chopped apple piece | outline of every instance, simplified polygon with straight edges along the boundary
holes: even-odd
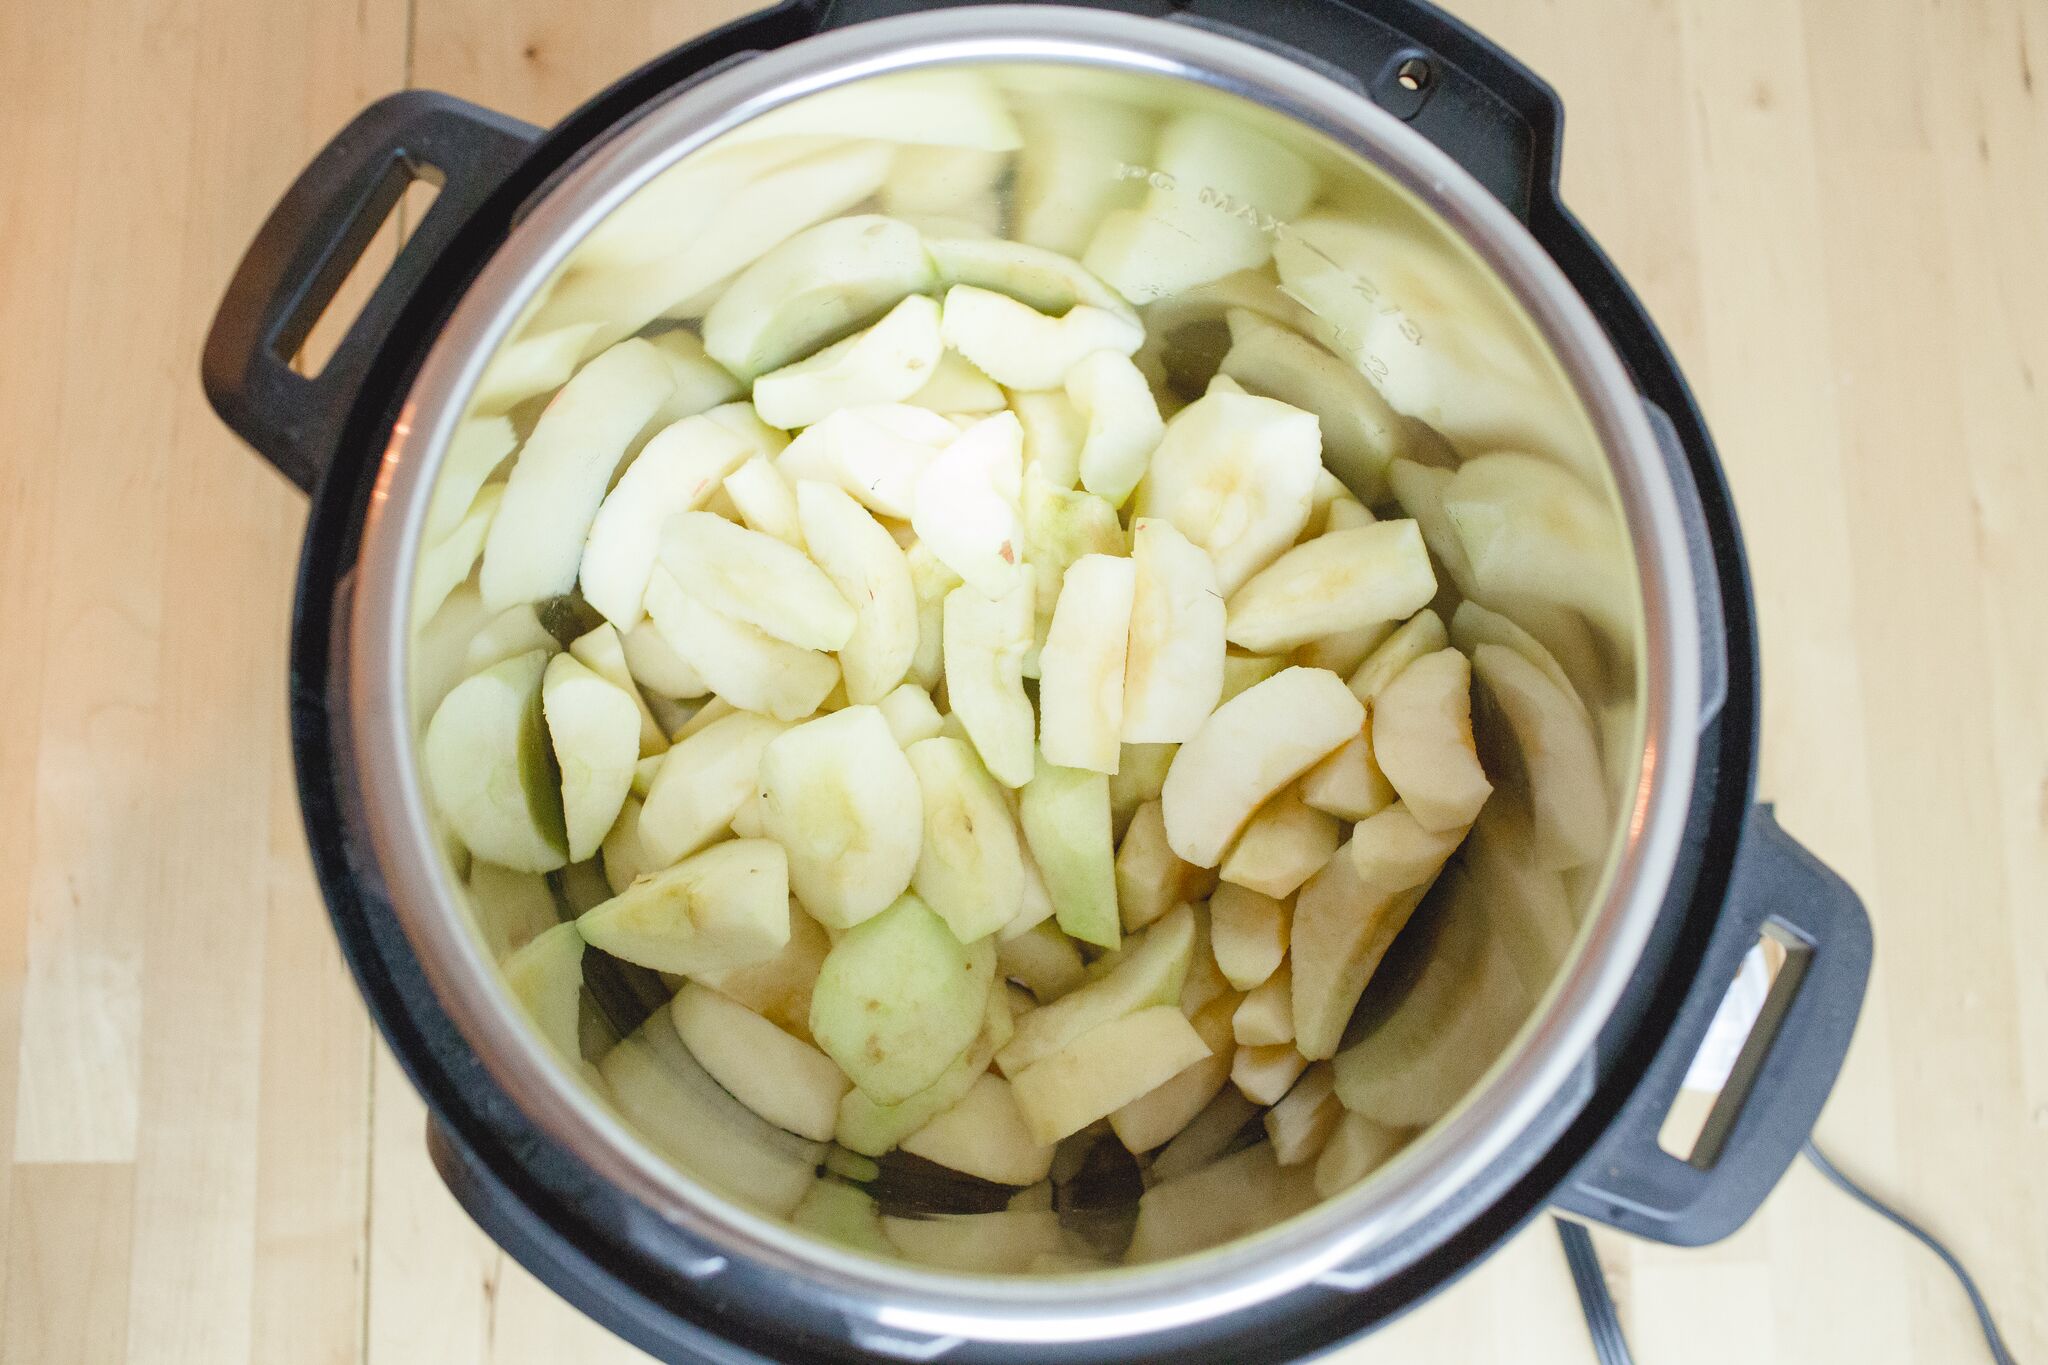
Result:
[[[899,1257],[901,1253],[882,1230],[878,1206],[873,1198],[863,1190],[820,1176],[789,1215],[792,1225],[848,1247],[886,1257]]]
[[[850,928],[891,906],[910,885],[924,831],[922,803],[916,774],[875,706],[853,706],[795,727],[769,742],[760,759],[759,780],[765,793],[764,820],[767,833],[788,851],[791,887],[808,912],[829,927]]]
[[[869,1098],[883,1105],[900,1103],[931,1085],[972,1042],[986,1020],[995,961],[993,945],[985,939],[970,948],[960,944],[943,920],[914,895],[904,895],[885,911],[858,924],[837,941],[828,954],[812,992],[811,1031],[820,1046]]]
[[[1071,490],[1078,483],[1080,452],[1087,435],[1087,420],[1062,391],[1054,391],[1020,392],[1010,395],[1010,404],[1021,425],[1024,437],[1023,456],[1027,469],[1035,471],[1048,487]]]
[[[710,696],[688,712],[686,721],[671,732],[672,743],[677,744],[708,727],[718,720],[735,713],[740,709],[720,697]]]
[[[1006,926],[1021,909],[1024,880],[1019,836],[1004,793],[966,741],[941,736],[914,743],[904,752],[916,774],[922,797],[924,835],[911,887],[939,914],[962,942],[971,942]]]
[[[919,216],[920,223],[929,216],[960,217],[995,228],[1002,218],[996,188],[1011,164],[1007,150],[914,145],[900,149],[879,197],[887,213]]]
[[[1176,1181],[1189,1174],[1207,1168],[1228,1150],[1260,1110],[1235,1087],[1227,1086],[1178,1134],[1154,1158],[1147,1173],[1149,1182],[1156,1185]]]
[[[964,1051],[951,1061],[930,1085],[898,1103],[884,1105],[874,1101],[856,1086],[841,1101],[835,1138],[840,1145],[856,1153],[877,1157],[895,1148],[901,1140],[959,1101],[987,1070],[994,1051],[1008,1038],[1009,1010],[999,990],[990,991],[983,1027]]]
[[[1069,399],[1088,424],[1079,460],[1079,477],[1084,488],[1120,507],[1136,488],[1165,429],[1146,379],[1127,357],[1108,349],[1084,356],[1065,374],[1064,386]]]
[[[1113,836],[1121,841],[1138,811],[1144,804],[1158,800],[1177,745],[1126,743],[1123,747],[1117,772],[1109,776],[1108,785]]]
[[[1050,1004],[1087,980],[1084,964],[1073,941],[1051,923],[1042,922],[1026,932],[1001,940],[998,949],[998,968],[1004,976],[1021,983],[1040,1004]]]
[[[1180,743],[1191,737],[1221,701],[1225,663],[1225,605],[1218,588],[1214,565],[1200,547],[1190,542],[1171,521],[1140,516],[1132,523],[1132,553],[1135,575],[1128,644],[1122,738],[1126,744]]]
[[[838,665],[829,655],[785,642],[752,625],[719,612],[683,590],[665,569],[658,569],[648,585],[648,610],[668,646],[702,676],[715,694],[736,708],[765,714],[792,722],[813,714],[839,681]]]
[[[410,644],[411,697],[412,717],[417,727],[423,727],[450,690],[478,670],[467,661],[472,643],[492,624],[492,617],[473,584],[465,583],[452,591],[440,609],[424,622],[415,624]],[[536,641],[510,653],[522,653],[531,648],[544,648],[556,642],[542,630],[546,645]],[[492,663],[510,655],[501,654]]]
[[[1052,1145],[1038,1140],[1031,1134],[1007,1080],[984,1073],[962,1099],[901,1142],[902,1150],[952,1169],[1000,1184],[1026,1186],[1046,1178],[1054,1156]]]
[[[638,880],[664,866],[649,854],[639,836],[639,821],[643,805],[640,799],[629,796],[623,805],[619,818],[607,835],[601,849],[601,859],[606,882],[615,895],[622,893]]]
[[[1125,1259],[1128,1264],[1148,1263],[1198,1252],[1276,1223],[1311,1206],[1316,1198],[1307,1166],[1280,1167],[1270,1143],[1262,1142],[1153,1186],[1140,1197],[1137,1223]]]
[[[777,470],[794,483],[809,479],[836,484],[878,515],[906,519],[912,516],[917,480],[942,448],[954,441],[960,433],[949,420],[918,407],[892,403],[839,408],[798,434],[776,459]]]
[[[1021,510],[1025,537],[1024,558],[1034,585],[1035,639],[1041,647],[1049,630],[1067,570],[1081,557],[1090,553],[1123,555],[1129,544],[1114,506],[1094,494],[1047,484],[1035,469],[1027,469],[1023,483]],[[1039,661],[1036,651],[1026,662],[1027,676],[1038,676]]]
[[[1403,459],[1391,462],[1386,475],[1397,502],[1418,524],[1433,557],[1460,595],[1469,596],[1475,589],[1475,577],[1460,538],[1444,508],[1443,496],[1454,475],[1454,470]]]
[[[995,1054],[998,1066],[1013,1079],[1022,1070],[1055,1053],[1099,1025],[1151,1006],[1177,1002],[1192,956],[1195,929],[1193,912],[1183,907],[1169,914],[1125,949],[1110,972],[1067,993],[1018,1020],[1012,1038]]]
[[[546,873],[569,862],[560,789],[552,765],[541,700],[548,655],[536,649],[494,665],[456,686],[441,703],[428,725],[424,742],[424,773],[436,807],[474,856],[518,871]]]
[[[725,969],[696,971],[692,977],[775,1024],[779,1028],[807,1043],[812,1042],[809,1026],[810,1003],[815,980],[831,944],[825,930],[791,898],[788,903],[788,938],[772,956],[751,964]]]
[[[639,752],[640,714],[631,696],[568,654],[557,654],[548,662],[542,680],[542,709],[558,769],[569,858],[577,863],[594,855],[615,821],[629,791]]]
[[[1605,852],[1611,836],[1608,803],[1597,742],[1586,712],[1574,702],[1574,696],[1521,654],[1498,644],[1481,644],[1474,658],[1474,669],[1511,729],[1529,777],[1536,856],[1548,870],[1562,870],[1596,862]]]
[[[468,579],[484,545],[486,534],[503,498],[504,484],[493,484],[481,490],[453,528],[437,541],[425,542],[415,561],[411,618],[416,625],[427,622],[456,588]]]
[[[958,66],[894,72],[879,78],[834,87],[778,107],[725,135],[729,141],[751,142],[796,134],[870,138],[892,143],[1002,150],[1018,148],[1021,136],[1001,94],[983,73]]]
[[[737,509],[744,525],[754,531],[769,535],[801,551],[807,549],[799,522],[794,489],[766,455],[755,454],[723,480],[723,489]]]
[[[1308,521],[1316,477],[1321,471],[1321,437],[1314,415],[1270,399],[1214,391],[1179,411],[1168,424],[1135,497],[1137,515],[1166,518],[1212,557],[1220,590],[1227,598],[1292,545]]]
[[[618,895],[585,913],[577,922],[585,940],[613,956],[656,970],[691,976],[724,973],[770,960],[790,939],[787,864],[781,848],[768,840],[734,840],[712,847],[672,867],[639,878]]]
[[[905,403],[912,406],[951,416],[990,414],[1001,410],[1008,404],[1003,389],[955,351],[948,350],[943,353],[931,379]]]
[[[816,1142],[832,1138],[839,1100],[848,1088],[847,1079],[829,1057],[736,1002],[707,987],[688,982],[670,1006],[677,1033],[705,1070],[738,1100],[769,1123]]]
[[[769,535],[746,529],[707,512],[686,512],[668,517],[661,539],[660,561],[687,594],[720,614],[746,623],[781,641],[807,649],[834,651],[848,643],[857,623],[857,614],[829,576],[800,551]]]
[[[1126,649],[1135,580],[1133,561],[1099,554],[1084,555],[1069,567],[1041,657],[1041,743],[1048,763],[1106,773],[1113,772],[1119,762]]]
[[[1118,848],[1114,869],[1120,919],[1125,932],[1135,932],[1161,918],[1176,906],[1203,899],[1215,889],[1215,873],[1183,861],[1169,845],[1161,802],[1153,801],[1141,806],[1129,825]]]
[[[644,619],[621,636],[628,669],[635,681],[648,691],[668,700],[694,700],[709,695],[709,687],[698,673],[672,649],[652,621]]]
[[[1460,849],[1473,896],[1484,909],[1492,931],[1500,939],[1527,997],[1541,999],[1569,952],[1578,927],[1561,875],[1542,866],[1537,857],[1531,818],[1512,798],[1491,800]]]
[[[487,604],[497,610],[562,595],[575,584],[587,537],[620,456],[675,388],[669,364],[649,342],[636,339],[619,343],[589,362],[553,397],[518,454],[485,545],[479,586]]]
[[[978,422],[935,455],[917,478],[910,521],[922,543],[969,585],[986,597],[1003,597],[1020,578],[1024,539],[1018,504],[1022,477],[1022,431],[1013,414],[1001,413]]]
[[[1032,585],[1020,580],[1002,598],[990,599],[968,585],[952,590],[944,599],[944,669],[950,710],[961,720],[992,776],[1015,789],[1029,781],[1034,770],[1036,717],[1023,687],[1022,660],[1031,643]]]
[[[1351,1187],[1376,1170],[1400,1150],[1410,1136],[1406,1130],[1386,1127],[1358,1113],[1343,1111],[1316,1159],[1314,1178],[1317,1197],[1329,1198]]]
[[[1347,683],[1353,694],[1370,708],[1389,683],[1417,659],[1444,649],[1449,641],[1442,620],[1433,610],[1423,609],[1397,629],[1360,664]]]
[[[1162,1146],[1188,1126],[1227,1084],[1235,1046],[1230,1021],[1239,999],[1234,993],[1212,1000],[1189,1018],[1210,1053],[1110,1115],[1110,1127],[1129,1152],[1144,1153]]]
[[[760,418],[770,425],[787,430],[812,424],[838,408],[868,404],[901,402],[916,393],[930,379],[942,352],[939,303],[921,294],[903,298],[877,322],[807,358],[760,376],[754,383],[753,400]]]
[[[1376,502],[1385,495],[1387,463],[1406,454],[1413,440],[1412,425],[1388,404],[1364,372],[1301,334],[1250,309],[1233,306],[1225,314],[1231,338],[1230,351],[1223,357],[1221,373],[1241,382],[1249,392],[1277,399],[1317,414],[1322,429],[1324,461],[1340,481]]]
[[[935,283],[933,264],[919,233],[907,224],[881,215],[861,214],[830,219],[793,236],[766,253],[738,275],[704,316],[703,335],[706,352],[744,381],[793,361],[861,326],[908,295],[922,293]]]
[[[1142,184],[1120,177],[1122,167],[1150,164],[1155,132],[1151,113],[1116,101],[1061,91],[1040,92],[1019,98],[1017,114],[1025,139],[1017,155],[1013,195],[1014,236],[1021,241],[1071,256],[1079,256],[1104,214],[1136,200]]]
[[[712,843],[756,790],[762,755],[769,743],[790,728],[787,723],[749,712],[736,712],[718,719],[677,743],[664,758],[648,794],[640,818],[640,840],[659,865],[666,866]]]
[[[571,643],[569,653],[597,675],[626,694],[635,706],[639,721],[638,756],[642,761],[664,754],[670,741],[652,714],[632,674],[621,634],[608,622],[603,622]]]
[[[750,411],[750,405],[739,401],[743,386],[705,353],[702,341],[693,331],[673,329],[647,338],[670,368],[674,389],[626,450],[626,461],[633,461],[655,434],[676,422],[692,416],[709,415],[722,406]],[[752,445],[747,424],[721,419],[716,419],[727,431]]]
[[[881,1221],[884,1233],[908,1260],[947,1272],[991,1275],[1024,1273],[1041,1257],[1059,1253],[1066,1247],[1058,1214],[1050,1211],[998,1211],[984,1213],[944,1215],[920,1218],[884,1216]]]
[[[1263,1118],[1276,1160],[1283,1166],[1299,1165],[1317,1159],[1345,1112],[1334,1094],[1334,1076],[1328,1063],[1318,1062],[1309,1067],[1289,1091]]]
[[[467,876],[469,908],[492,959],[501,962],[541,933],[562,921],[552,890],[543,876],[513,871],[482,860],[474,860]]]
[[[1443,649],[1412,662],[1381,691],[1373,706],[1372,752],[1386,777],[1417,822],[1432,832],[1469,826],[1493,789],[1477,759],[1471,725],[1471,664],[1459,650]],[[1599,790],[1596,762],[1594,791]]]
[[[1288,949],[1292,910],[1286,902],[1226,882],[1210,898],[1212,952],[1217,965],[1234,990],[1250,991],[1272,978]]]
[[[1098,773],[1052,765],[1041,758],[1032,780],[1019,795],[1019,817],[1032,854],[1041,871],[1062,931],[1102,947],[1115,947],[1119,940],[1117,897],[1107,778]]]
[[[1366,713],[1338,677],[1325,671],[1290,667],[1222,704],[1177,752],[1162,792],[1163,815],[1169,842],[1181,858],[1200,867],[1214,867],[1257,809],[1269,797],[1358,732]]]
[[[905,683],[892,690],[876,704],[900,747],[907,749],[916,742],[938,736],[941,728],[941,717],[926,691],[912,683]]]
[[[1284,961],[1268,979],[1246,994],[1233,1017],[1233,1032],[1237,1043],[1250,1048],[1295,1041],[1291,999],[1291,970]]]
[[[1533,598],[1580,611],[1615,641],[1631,641],[1636,631],[1635,581],[1619,516],[1608,501],[1562,467],[1533,455],[1498,451],[1466,462],[1443,488],[1443,506],[1471,565],[1476,596]]]
[[[1412,519],[1374,523],[1324,535],[1289,550],[1248,581],[1230,597],[1227,636],[1231,643],[1259,653],[1284,653],[1324,636],[1405,618],[1428,604],[1438,588],[1422,537]]]
[[[1040,313],[1058,317],[1083,304],[1135,322],[1135,316],[1124,299],[1072,257],[1021,242],[985,237],[959,239],[933,239],[928,245],[942,281],[948,285],[964,285],[1007,296]]]
[[[885,529],[854,500],[837,487],[808,480],[798,486],[797,503],[803,533],[810,552],[844,600],[854,605],[855,626],[838,651],[848,699],[855,704],[878,702],[901,682],[915,657],[918,639],[917,602],[906,557]]]
[[[470,411],[482,418],[503,415],[526,400],[562,387],[580,363],[598,326],[594,323],[583,323],[525,335],[500,347],[492,356],[471,397]]]
[[[1006,389],[1047,390],[1061,387],[1068,372],[1086,356],[1106,349],[1127,356],[1136,351],[1144,338],[1143,329],[1131,315],[1082,303],[1055,319],[1003,293],[964,284],[946,290],[941,331],[943,341]]]
[[[1309,1062],[1291,1042],[1258,1046],[1239,1046],[1233,1059],[1231,1079],[1241,1093],[1255,1104],[1269,1105],[1277,1103],[1294,1083]]]
[[[1584,714],[1588,714],[1584,702],[1572,680],[1555,655],[1531,633],[1506,615],[1488,609],[1468,599],[1458,605],[1449,627],[1450,642],[1469,657],[1474,656],[1481,645],[1490,644],[1506,647],[1536,666],[1555,687]]]
[[[508,986],[541,1035],[562,1058],[573,1066],[581,1066],[582,1055],[579,1043],[579,1012],[583,982],[582,961],[585,945],[574,924],[562,923],[539,934],[507,959],[503,968]]]
[[[1368,719],[1365,730],[1309,770],[1301,779],[1300,790],[1303,803],[1346,821],[1358,822],[1384,809],[1395,800],[1395,791],[1376,762],[1370,739],[1371,723]]]
[[[1031,1133],[1041,1142],[1052,1143],[1104,1117],[1150,1091],[1209,1054],[1207,1046],[1175,1004],[1147,1007],[1096,1026],[1055,1052],[1012,1074],[1013,1092]]]
[[[1340,823],[1336,817],[1307,805],[1296,787],[1285,788],[1262,805],[1234,844],[1220,871],[1222,881],[1280,900],[1291,895],[1332,857],[1342,838]]]
[[[578,576],[586,601],[624,631],[632,629],[641,619],[645,592],[659,557],[663,529],[671,517],[702,507],[724,479],[745,463],[751,453],[746,443],[706,415],[685,418],[662,430],[630,465],[591,521]]]

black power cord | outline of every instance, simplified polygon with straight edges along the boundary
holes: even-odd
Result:
[[[1634,1365],[1615,1305],[1586,1227],[1578,1222],[1556,1218],[1558,1231],[1600,1365]],[[1998,1329],[1986,1299],[1961,1261],[1937,1238],[1850,1179],[1808,1139],[1801,1152],[1822,1176],[1863,1206],[1908,1233],[1939,1258],[1961,1284],[1975,1312],[1994,1365],[2017,1365]]]

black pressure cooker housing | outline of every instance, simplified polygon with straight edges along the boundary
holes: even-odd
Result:
[[[1555,1139],[1527,1174],[1478,1184],[1446,1217],[1458,1230],[1390,1275],[1305,1290],[1174,1339],[1147,1337],[1148,1354],[1192,1348],[1240,1362],[1291,1360],[1369,1330],[1444,1286],[1549,1205],[1662,1241],[1695,1245],[1732,1232],[1776,1181],[1812,1124],[1848,1042],[1869,967],[1869,926],[1849,889],[1779,831],[1767,807],[1752,804],[1760,694],[1754,608],[1735,512],[1708,432],[1678,366],[1633,292],[1557,195],[1562,108],[1551,88],[1469,28],[1419,0],[1098,0],[1098,6],[1215,27],[1298,60],[1366,95],[1431,139],[1521,219],[1585,299],[1653,412],[1690,529],[1700,587],[1706,704],[1685,839],[1655,930],[1629,988],[1547,1124]],[[847,23],[950,6],[959,0],[789,0],[677,48],[629,75],[546,132],[441,96],[411,91],[373,105],[320,156],[267,222],[231,285],[204,356],[207,394],[224,419],[313,498],[298,579],[289,701],[298,783],[312,857],[342,949],[374,1018],[430,1110],[429,1148],[449,1187],[494,1240],[583,1311],[657,1356],[677,1361],[870,1360],[875,1343],[852,1340],[792,1301],[778,1315],[731,1311],[747,1287],[682,1253],[668,1227],[539,1130],[507,1099],[445,1014],[396,918],[365,832],[344,692],[354,564],[372,485],[416,368],[449,311],[537,190],[648,103],[728,63]],[[1826,943],[1766,1045],[1712,1170],[1643,1161],[1726,984],[1766,924],[1795,946]],[[354,329],[317,378],[303,379],[284,364],[407,180],[429,166],[444,180],[442,193]],[[1113,1345],[1059,1345],[1042,1356],[1067,1361],[1121,1358]],[[945,1358],[982,1358],[969,1342]]]

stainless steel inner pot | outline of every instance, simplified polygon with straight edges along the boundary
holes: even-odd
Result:
[[[705,1278],[736,1262],[779,1268],[879,1349],[902,1337],[1046,1343],[1132,1336],[1230,1313],[1312,1282],[1347,1286],[1347,1272],[1395,1244],[1415,1257],[1451,1230],[1444,1211],[1483,1182],[1500,1187],[1541,1155],[1542,1134],[1638,961],[1670,878],[1694,772],[1700,667],[1694,587],[1672,489],[1640,401],[1604,333],[1529,232],[1440,151],[1357,92],[1280,55],[1190,24],[1095,12],[1017,6],[956,10],[875,22],[817,37],[716,72],[668,97],[600,142],[534,198],[432,344],[390,439],[364,528],[349,636],[351,721],[372,837],[400,919],[442,1002],[497,1083],[539,1126],[609,1180],[706,1246]],[[1448,330],[1402,332],[1407,345],[1472,348],[1480,373],[1514,373],[1515,388],[1469,429],[1442,432],[1447,464],[1507,445],[1528,449],[1599,490],[1614,520],[1610,555],[1596,566],[1624,585],[1595,650],[1608,695],[1587,699],[1604,711],[1615,835],[1607,862],[1574,875],[1577,944],[1511,1043],[1464,1100],[1365,1182],[1304,1212],[1190,1257],[1088,1273],[984,1276],[866,1255],[803,1232],[749,1204],[745,1185],[804,1155],[740,1110],[727,1134],[752,1154],[709,1178],[666,1155],[544,1044],[514,1002],[481,936],[467,888],[434,833],[418,770],[410,600],[423,522],[443,456],[487,365],[577,269],[579,245],[665,172],[771,113],[801,130],[807,98],[933,72],[968,73],[1005,101],[1104,99],[1159,115],[1229,118],[1309,161],[1320,186],[1312,212],[1402,223],[1416,275],[1452,290]],[[1297,225],[1236,183],[1172,187],[1202,208],[1252,224],[1271,241],[1300,243]],[[1373,279],[1357,277],[1355,318],[1324,305],[1325,339],[1371,368],[1371,342],[1354,327],[1388,311]],[[1139,195],[1159,188],[1158,167],[1114,167]],[[1514,617],[1516,601],[1488,603]]]

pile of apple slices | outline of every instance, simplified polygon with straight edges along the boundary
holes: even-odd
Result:
[[[1545,876],[1598,858],[1609,831],[1589,714],[1551,652],[1516,626],[1449,591],[1444,555],[1460,580],[1517,556],[1520,519],[1587,517],[1570,476],[1511,454],[1444,469],[1391,458],[1356,421],[1341,426],[1354,481],[1392,489],[1409,516],[1382,520],[1324,465],[1329,421],[1232,379],[1330,400],[1330,353],[1274,322],[1238,309],[1223,373],[1169,419],[1135,361],[1147,333],[1131,303],[1072,257],[1001,239],[935,238],[889,216],[862,212],[799,231],[741,271],[689,329],[527,354],[524,383],[558,384],[522,438],[502,413],[472,416],[437,488],[415,604],[425,779],[518,995],[562,1054],[581,1066],[578,1008],[585,946],[670,976],[673,1032],[724,1091],[773,1126],[871,1158],[896,1149],[1007,1186],[1045,1181],[1061,1140],[1103,1123],[1161,1179],[1140,1214],[1137,1259],[1229,1232],[1204,1222],[1206,1166],[1263,1106],[1269,1141],[1228,1169],[1248,1188],[1331,1192],[1357,1179],[1452,1102],[1501,1040],[1502,1001],[1532,999],[1570,934],[1561,894],[1537,930],[1495,927],[1530,848]],[[1472,726],[1475,674],[1504,719],[1533,795],[1533,819],[1491,818],[1493,859],[1450,874],[1475,887],[1395,1021],[1339,1055],[1350,1016],[1388,949],[1489,805]],[[882,1237],[842,1195],[818,1195],[801,1215],[846,1236]],[[658,1069],[622,1063],[585,1074],[616,1089],[660,1083]],[[580,913],[555,925],[548,873]]]

